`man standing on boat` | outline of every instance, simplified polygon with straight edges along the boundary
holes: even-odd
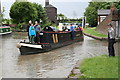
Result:
[[[74,40],[74,26],[71,24],[70,23],[70,28],[72,40]]]
[[[40,44],[40,38],[39,34],[40,36],[41,26],[37,23],[39,22],[35,21],[35,27],[34,25],[36,33],[35,42],[36,43]]]
[[[28,38],[30,41],[29,30],[29,29],[32,23],[32,21],[30,20],[28,25],[27,26]]]

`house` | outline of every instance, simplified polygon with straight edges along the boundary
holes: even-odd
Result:
[[[108,28],[107,24],[112,23],[112,25],[115,29],[116,25],[116,22],[111,20],[114,18],[113,17],[113,13],[115,9],[115,8],[114,4],[112,4],[110,9],[105,10],[107,9],[103,10],[98,10],[98,24],[96,28],[96,32],[97,31],[104,34],[108,34]]]
[[[107,10],[98,10],[98,24],[99,26],[100,22],[102,22],[110,13],[111,12],[110,9],[105,9]]]
[[[116,32],[116,37],[119,37],[120,39],[120,9],[115,9],[112,14],[112,21],[115,22],[116,22],[116,24],[115,28],[116,30],[115,29]]]
[[[47,16],[50,21],[51,22],[57,24],[57,8],[50,4],[49,5],[49,0],[45,0],[45,8]]]

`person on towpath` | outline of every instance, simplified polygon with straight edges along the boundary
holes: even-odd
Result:
[[[113,27],[112,28],[112,24],[108,24],[108,28],[109,26],[108,31],[108,48],[109,56],[115,56],[114,43],[116,43],[115,38],[115,31]]]

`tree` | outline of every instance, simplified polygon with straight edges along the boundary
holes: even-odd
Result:
[[[37,19],[36,19],[39,23],[40,21],[43,26],[45,24],[48,23],[47,16],[46,18],[46,13],[44,9],[40,4],[34,3],[33,4],[34,8],[36,8],[37,15]]]
[[[61,21],[62,22],[64,22],[65,18],[66,19],[68,18],[63,14],[59,13],[61,14],[57,14],[57,19]]]
[[[87,21],[91,27],[97,26],[97,13],[98,9],[110,9],[112,4],[112,2],[89,2],[88,8],[87,6],[85,13],[84,12],[84,16],[86,16]],[[120,2],[114,2],[115,7],[118,8],[119,8]]]
[[[36,21],[41,22],[41,24],[43,27],[50,24],[47,19],[45,10],[44,9],[40,4],[28,2],[15,2],[11,7],[10,12],[10,16],[13,20],[13,22],[18,24],[21,23],[28,23],[29,19],[30,20],[34,21],[32,22]]]
[[[19,23],[23,23],[23,22],[27,23],[28,21],[32,19],[34,22],[37,18],[37,13],[36,8],[34,8],[32,3],[28,2],[16,2],[11,6],[10,11],[10,17],[14,20],[12,21],[18,24]]]
[[[85,17],[86,15],[87,22],[88,22],[90,26],[96,26],[97,24],[97,17],[96,19],[97,15],[97,12],[95,8],[93,7],[88,7],[87,9],[86,7]]]

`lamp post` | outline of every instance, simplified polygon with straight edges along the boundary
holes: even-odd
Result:
[[[1,4],[1,0],[0,1],[0,27],[2,24],[2,15]]]

